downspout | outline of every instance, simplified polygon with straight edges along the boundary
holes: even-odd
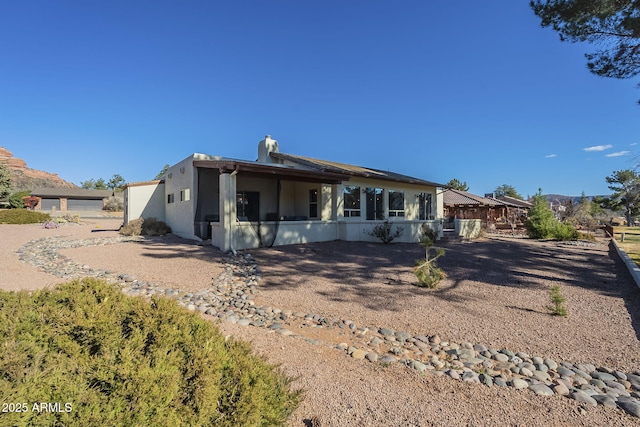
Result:
[[[231,252],[235,255],[237,255],[237,251],[236,251],[234,243],[235,237],[235,223],[237,220],[237,218],[232,218],[231,210],[229,210],[229,222],[228,220],[230,234],[229,243]],[[236,166],[236,168],[230,175],[230,178],[238,174],[239,170],[239,166]],[[231,180],[229,180],[228,183],[229,188],[226,190],[228,195],[231,191]],[[233,196],[235,200],[235,193]]]

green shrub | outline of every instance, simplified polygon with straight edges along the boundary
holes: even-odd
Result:
[[[24,199],[23,198],[30,195],[31,191],[22,191],[20,192],[14,193],[9,196],[8,199],[10,206],[15,209],[21,209],[25,207]]]
[[[282,425],[301,400],[300,392],[290,390],[290,380],[280,370],[269,365],[262,358],[252,355],[248,344],[226,339],[213,324],[178,306],[174,300],[160,297],[151,301],[127,296],[113,286],[94,278],[64,284],[57,289],[28,292],[0,292],[0,401],[5,402],[26,402],[29,410],[25,413],[2,413],[3,425],[205,426],[259,426]],[[31,410],[34,402],[60,402],[61,411],[41,413]]]
[[[387,219],[383,223],[374,225],[371,231],[367,232],[370,236],[375,237],[379,239],[385,244],[391,243],[395,239],[401,236],[403,232],[403,227],[398,226],[395,231],[392,231],[392,226]]]
[[[25,224],[42,223],[47,221],[51,219],[51,217],[48,213],[38,212],[22,209],[12,209],[10,210],[6,210],[0,211],[0,223],[9,224]]]
[[[128,236],[136,236],[140,235],[151,236],[159,236],[171,233],[171,229],[167,224],[152,217],[148,218],[140,218],[130,221],[120,230],[120,234]]]
[[[525,226],[529,237],[535,239],[545,239],[570,240],[578,238],[578,233],[574,226],[568,223],[563,223],[557,220],[549,207],[546,198],[539,192],[533,197],[533,205],[529,212],[528,218],[525,222]]]
[[[546,307],[551,311],[553,315],[563,316],[567,316],[567,309],[565,305],[566,299],[562,294],[559,286],[555,285],[550,290],[550,297],[551,305]]]

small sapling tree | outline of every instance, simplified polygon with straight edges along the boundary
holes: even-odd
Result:
[[[417,260],[414,272],[418,280],[417,286],[422,287],[435,288],[440,281],[447,276],[444,271],[437,266],[436,260],[444,255],[446,251],[442,248],[433,248],[438,236],[438,231],[431,228],[426,224],[421,225],[421,242],[425,249],[425,258]],[[431,249],[435,249],[435,253],[431,255]]]
[[[551,304],[547,307],[552,313],[554,315],[566,317],[568,313],[565,303],[566,299],[563,294],[562,294],[558,285],[554,285],[550,290],[550,300]]]

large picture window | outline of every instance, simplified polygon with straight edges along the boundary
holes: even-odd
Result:
[[[432,208],[432,195],[429,193],[421,193],[418,195],[419,205],[419,220],[429,220],[433,219]]]
[[[366,188],[366,220],[380,220],[384,219],[383,208],[383,188]]]
[[[344,189],[344,217],[361,217],[360,188],[361,187],[353,186],[346,186]]]
[[[259,221],[259,192],[245,191],[238,191],[237,194],[237,217],[239,221]]]
[[[389,217],[405,217],[404,197],[404,193],[400,191],[388,191],[389,207]]]

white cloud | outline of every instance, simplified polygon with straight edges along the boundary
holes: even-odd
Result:
[[[588,152],[599,151],[603,151],[609,149],[613,147],[613,146],[609,144],[607,145],[601,145],[588,147],[583,149],[583,150]]]
[[[634,146],[638,144],[634,142],[635,143],[631,143],[630,146]]]
[[[630,151],[619,151],[621,152],[616,152],[604,155],[606,156],[604,157],[617,157],[624,156],[630,154]]]
[[[550,155],[546,155],[545,158],[553,158],[557,156],[557,154],[548,154]]]

